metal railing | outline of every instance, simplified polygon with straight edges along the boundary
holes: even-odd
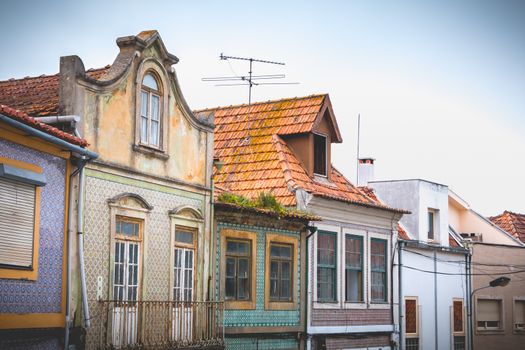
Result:
[[[134,349],[138,348],[153,349],[167,349],[193,347],[220,347],[224,346],[223,331],[223,302],[138,301],[100,301],[96,303],[97,315],[97,322],[88,330],[87,349]]]

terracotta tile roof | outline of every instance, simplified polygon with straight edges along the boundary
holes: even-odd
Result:
[[[452,237],[453,236],[449,234],[449,246],[454,247],[460,247],[456,240]]]
[[[40,116],[59,115],[59,86],[60,76],[58,73],[54,75],[43,75],[35,77],[27,77],[20,79],[11,79],[4,81],[0,81],[0,103],[22,111],[33,117]],[[88,76],[97,79],[101,78],[109,71],[110,65],[103,68],[91,69],[85,72]]]
[[[320,112],[325,103],[329,103],[327,94],[294,98],[243,105],[213,108],[194,112],[198,114],[215,114],[215,154],[224,164],[220,172],[216,173],[214,178],[217,185],[231,192],[252,198],[256,197],[260,192],[271,192],[282,205],[289,206],[296,206],[295,190],[300,188],[314,195],[367,206],[397,211],[371,198],[348,181],[339,171],[331,167],[330,182],[325,178],[310,177],[298,159],[280,136],[285,135],[312,132],[315,124],[322,116]]]
[[[73,144],[85,147],[89,145],[87,141],[65,132],[58,129],[47,124],[42,123],[31,117],[25,113],[19,110],[0,104],[0,114],[23,123],[32,127],[39,130]]]
[[[502,229],[506,231],[510,234],[517,238],[521,241],[525,243],[525,214],[516,213],[509,211],[505,211],[501,214],[493,217],[488,217],[492,222],[497,225]]]

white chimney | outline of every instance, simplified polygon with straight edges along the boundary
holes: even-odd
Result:
[[[369,181],[373,181],[374,179],[374,163],[375,159],[371,158],[359,158],[358,163],[358,176],[357,185],[360,186],[367,186]]]

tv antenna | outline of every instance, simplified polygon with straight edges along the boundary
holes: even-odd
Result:
[[[231,81],[231,83],[219,83],[214,86],[249,86],[248,105],[251,105],[252,87],[262,85],[283,85],[300,84],[297,82],[272,82],[273,79],[281,79],[286,78],[284,74],[253,75],[253,62],[277,65],[285,65],[285,63],[252,58],[250,57],[242,57],[228,56],[221,53],[219,57],[222,60],[236,60],[249,61],[249,68],[248,75],[244,76],[234,76],[216,77],[202,78],[202,81],[219,82],[227,82]],[[259,80],[263,80],[263,82],[259,82]],[[269,82],[264,82],[265,80]]]

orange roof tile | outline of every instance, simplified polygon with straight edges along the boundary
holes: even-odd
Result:
[[[40,122],[23,112],[9,107],[4,105],[0,104],[0,114],[23,123],[46,133],[66,141],[70,143],[78,145],[82,147],[88,146],[88,142],[85,140],[60,130],[47,124]]]
[[[22,111],[31,116],[47,116],[59,114],[59,87],[60,75],[58,73],[54,75],[43,75],[35,77],[27,77],[20,79],[11,79],[4,81],[0,81],[0,103]],[[89,77],[100,79],[109,71],[110,65],[97,69],[91,69],[85,72]]]
[[[224,164],[220,172],[216,172],[214,176],[215,183],[231,192],[252,198],[256,197],[260,192],[271,192],[282,205],[289,206],[296,206],[295,190],[300,188],[314,195],[367,206],[397,211],[368,196],[348,181],[339,171],[331,167],[330,182],[325,178],[311,178],[281,136],[285,135],[312,132],[321,114],[324,105],[330,101],[327,94],[277,100],[244,105],[213,108],[194,112],[198,114],[202,113],[207,115],[213,112],[215,117],[215,154]]]
[[[490,220],[501,228],[520,240],[525,243],[525,214],[516,213],[509,211],[505,211],[501,214],[493,217],[489,217],[489,221]]]

